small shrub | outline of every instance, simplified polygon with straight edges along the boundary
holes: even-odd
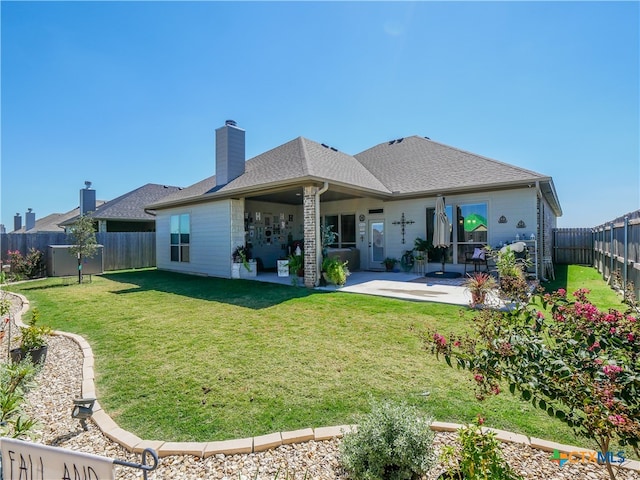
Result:
[[[514,472],[510,466],[503,459],[499,441],[495,433],[487,430],[483,431],[481,427],[483,420],[479,417],[474,424],[469,425],[458,430],[458,437],[459,447],[449,446],[444,447],[440,458],[447,468],[448,478],[455,479],[462,478],[466,480],[522,480],[521,476]]]
[[[0,436],[6,436],[16,438],[20,438],[29,437],[33,428],[36,424],[35,420],[25,416],[23,410],[23,405],[25,401],[24,394],[32,382],[37,370],[35,366],[27,359],[17,364],[9,363],[0,363]]]
[[[433,418],[422,415],[416,408],[402,404],[382,403],[373,405],[371,413],[363,417],[356,432],[346,434],[340,446],[341,462],[353,479],[360,480],[387,480],[414,479],[425,473],[433,464],[435,457],[432,445],[434,434],[429,428]]]

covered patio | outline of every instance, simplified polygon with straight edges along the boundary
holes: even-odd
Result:
[[[346,285],[339,287],[331,285],[316,288],[316,290],[327,291],[336,291],[381,296],[415,301],[434,302],[468,306],[471,300],[470,294],[462,284],[464,280],[464,276],[454,279],[443,279],[431,277],[426,277],[422,274],[411,272],[397,272],[365,271],[355,271],[348,277]],[[276,272],[261,272],[251,280],[288,285],[292,285],[292,277],[279,277]],[[427,271],[438,271],[440,264],[429,264]],[[463,267],[458,265],[450,265],[451,269]]]

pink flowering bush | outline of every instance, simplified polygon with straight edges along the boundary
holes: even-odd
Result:
[[[9,251],[7,252],[9,260],[11,275],[15,281],[24,278],[33,278],[41,275],[44,266],[43,265],[42,252],[34,248],[30,248],[26,256],[23,256],[19,250]]]
[[[447,339],[442,333],[429,332],[423,339],[431,352],[444,358],[447,363],[470,371],[476,391],[476,397],[480,400],[500,392],[500,381],[508,384],[511,393],[521,395],[523,399],[570,425],[578,433],[596,441],[599,451],[608,452],[611,441],[615,440],[634,449],[636,455],[640,456],[640,321],[632,315],[614,310],[603,312],[588,301],[588,290],[580,289],[573,294],[573,300],[568,299],[565,291],[561,289],[552,294],[536,294],[552,318],[546,318],[545,313],[535,308],[533,302],[511,311],[482,310],[475,317],[476,334],[472,336],[458,336]],[[610,478],[615,478],[613,470],[607,463]]]

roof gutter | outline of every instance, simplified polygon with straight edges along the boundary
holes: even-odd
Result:
[[[317,287],[320,282],[320,278],[322,270],[322,241],[320,227],[320,196],[328,190],[329,186],[328,182],[324,181],[324,185],[321,189],[316,192],[315,197],[315,223],[316,253],[316,275],[315,286]]]

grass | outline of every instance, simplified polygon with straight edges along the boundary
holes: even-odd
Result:
[[[11,290],[24,294],[40,309],[42,321],[56,329],[82,334],[91,344],[96,356],[96,381],[100,403],[122,427],[143,438],[179,441],[204,441],[237,438],[301,428],[353,423],[359,413],[368,412],[371,398],[405,401],[434,415],[438,421],[469,422],[480,412],[491,426],[570,444],[583,445],[565,425],[506,393],[480,403],[475,400],[469,375],[448,367],[423,351],[419,333],[427,326],[435,326],[443,332],[461,332],[470,326],[471,312],[452,305],[406,301],[354,294],[318,292],[272,284],[205,278],[152,270],[109,273],[95,278],[91,284],[61,286],[58,278],[10,286]],[[569,267],[565,276],[568,290],[591,278],[587,269]],[[597,290],[609,289],[601,281]]]

